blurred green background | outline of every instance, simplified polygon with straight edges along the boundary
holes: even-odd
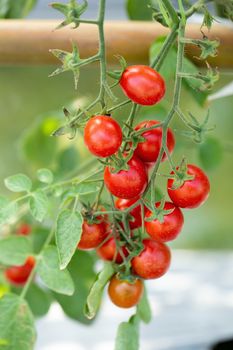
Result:
[[[4,177],[24,170],[32,175],[36,168],[42,166],[53,167],[53,160],[57,157],[53,149],[56,143],[56,152],[63,155],[60,166],[65,161],[72,170],[73,164],[81,162],[88,154],[83,145],[82,136],[78,135],[74,140],[68,140],[65,136],[58,139],[53,138],[49,136],[56,126],[56,121],[52,118],[62,117],[62,107],[70,105],[72,101],[78,99],[78,103],[85,104],[97,94],[98,82],[98,69],[94,67],[82,70],[78,91],[74,91],[72,76],[67,74],[53,78],[48,78],[49,73],[53,71],[54,67],[1,67],[0,106],[1,115],[0,122],[0,145],[1,149],[0,186],[2,193],[6,191],[3,185]],[[233,249],[233,230],[232,207],[233,190],[232,181],[233,166],[232,157],[233,145],[232,141],[233,125],[232,115],[233,100],[230,96],[215,101],[210,104],[210,125],[216,125],[216,129],[211,133],[215,140],[219,140],[224,151],[222,160],[219,165],[208,171],[212,188],[210,197],[205,205],[195,210],[185,211],[185,226],[183,232],[173,245],[178,248]],[[199,145],[195,145],[192,141],[181,134],[180,129],[185,127],[179,122],[175,121],[172,126],[176,133],[177,141],[176,150],[174,156],[175,161],[179,162],[184,155],[190,162],[194,162],[203,166],[200,162],[199,151]],[[37,149],[31,152],[37,152],[38,163],[27,165],[20,149],[19,142],[22,134],[31,135],[32,131],[28,133],[27,128],[36,129],[44,117],[49,118],[40,130],[44,136],[34,137]],[[191,111],[200,120],[206,116],[208,106],[200,107],[188,90],[184,89],[182,96],[182,107],[185,112]],[[139,118],[162,119],[166,114],[166,110],[170,103],[170,96],[172,91],[168,92],[162,104],[154,108],[142,109]],[[222,72],[215,91],[231,81],[232,75],[226,72]],[[123,121],[127,116],[128,106],[114,114],[117,119]],[[69,155],[64,158],[64,145],[75,152],[68,152]],[[36,147],[27,142],[27,154],[30,159],[30,148]],[[166,180],[162,177],[158,179],[162,189]],[[168,168],[164,164],[161,169],[161,173],[168,173]],[[213,153],[209,157],[213,160],[219,150],[213,149]],[[43,156],[43,147],[48,147],[48,153]],[[116,90],[117,96],[122,97],[121,93]]]

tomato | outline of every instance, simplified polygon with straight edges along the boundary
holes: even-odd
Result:
[[[122,141],[122,131],[120,126],[114,119],[109,116],[103,115],[98,115],[91,118],[87,123],[84,130],[84,140],[86,145],[91,153],[98,157],[107,157],[112,155],[117,152],[121,145]]]
[[[144,248],[142,252],[136,257],[132,258],[132,268],[134,273],[140,277],[144,279],[153,279],[158,278],[165,274],[170,266],[171,254],[169,248],[163,243],[159,242],[149,239],[144,239],[143,242]]]
[[[133,282],[131,283],[125,280],[122,280],[118,279],[116,275],[111,278],[108,288],[108,293],[111,300],[116,306],[123,308],[129,308],[134,306],[138,304],[143,294],[144,288],[143,282],[139,279],[137,279]]]
[[[11,284],[18,285],[24,285],[29,277],[34,267],[35,263],[35,258],[31,256],[29,257],[28,257],[24,265],[20,266],[14,266],[10,267],[5,270],[5,275],[7,279]]]
[[[165,93],[165,84],[164,80],[158,72],[148,66],[142,65],[136,65],[127,67],[123,73],[119,82],[122,89],[126,96],[134,102],[141,105],[153,105],[159,102],[163,97]]]
[[[164,206],[164,210],[173,210],[170,214],[164,215],[164,220],[165,221],[161,222],[157,219],[156,219],[152,221],[145,221],[145,227],[147,232],[151,237],[153,239],[157,241],[164,242],[170,241],[175,239],[181,231],[183,226],[184,220],[183,215],[181,210],[172,203],[170,202],[166,202]],[[145,218],[147,218],[151,217],[152,213],[148,210],[145,216]],[[156,207],[159,207],[160,203],[156,203]]]
[[[138,228],[142,226],[141,207],[141,205],[139,204],[128,213],[134,218],[131,220],[129,220],[129,223],[130,229],[134,229]],[[124,210],[128,208],[138,201],[139,199],[139,197],[135,197],[137,198],[130,199],[126,199],[118,198],[115,202],[115,207],[120,210]]]
[[[111,172],[111,167],[106,167],[104,171],[104,181],[106,186],[111,193],[117,197],[121,198],[128,199],[134,198],[140,195],[145,189],[148,181],[147,174],[146,170],[142,161],[135,156],[134,156],[128,161],[129,169],[127,170],[121,170],[116,173]]]
[[[145,139],[145,142],[140,142],[137,146],[135,153],[143,162],[156,162],[159,155],[160,150],[162,143],[162,128],[158,126],[158,128],[147,131],[141,134]],[[175,145],[175,138],[172,130],[168,127],[167,136],[167,147],[170,153],[172,153],[174,149]],[[141,129],[148,128],[160,123],[159,121],[155,120],[147,120],[149,121],[144,121],[138,124],[135,128],[137,131]],[[164,153],[162,159],[163,160],[167,159],[165,152]]]
[[[32,230],[30,225],[26,223],[22,223],[18,228],[17,230],[17,234],[21,235],[25,235],[26,236],[30,234]]]
[[[97,249],[97,253],[100,258],[104,260],[110,261],[114,261],[115,263],[120,264],[124,261],[120,252],[117,252],[116,245],[114,237],[112,237],[104,243],[101,247]],[[122,247],[122,255],[123,253],[125,257],[127,257],[129,253],[125,246]]]
[[[82,228],[82,233],[81,238],[78,244],[77,248],[83,250],[92,249],[98,247],[108,234],[108,225],[105,221],[101,221],[98,223],[89,223],[85,220],[84,220]],[[100,218],[98,217],[98,219],[102,219]]]
[[[174,204],[179,207],[184,208],[195,208],[199,206],[205,202],[209,194],[210,190],[210,184],[207,176],[200,168],[195,165],[188,164],[187,167],[189,175],[193,175],[194,177],[193,179],[185,181],[183,185],[179,188],[173,190],[172,187],[174,179],[169,179],[167,186],[169,195]]]

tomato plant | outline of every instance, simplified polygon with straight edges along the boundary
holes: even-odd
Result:
[[[208,126],[209,112],[203,121],[192,114],[183,112],[181,101],[183,90],[186,86],[199,103],[205,101],[210,90],[218,78],[218,73],[208,63],[207,70],[200,71],[185,56],[186,44],[199,47],[201,60],[216,56],[218,43],[205,35],[203,39],[187,38],[185,34],[188,19],[196,12],[205,12],[202,26],[211,27],[213,18],[206,5],[209,1],[197,1],[193,6],[186,1],[179,0],[175,7],[170,0],[154,1],[159,6],[142,7],[146,5],[142,1],[137,16],[141,13],[141,6],[145,13],[168,29],[168,35],[152,44],[149,65],[128,65],[124,57],[117,55],[121,68],[112,71],[107,62],[104,24],[105,20],[106,0],[99,0],[99,11],[97,19],[83,19],[82,15],[88,7],[88,0],[79,3],[73,0],[65,4],[55,3],[51,5],[66,17],[57,29],[70,25],[75,29],[82,23],[97,26],[99,42],[98,50],[92,57],[80,58],[78,45],[74,44],[71,52],[52,48],[51,53],[62,62],[62,66],[56,69],[50,76],[72,71],[76,89],[81,67],[99,62],[99,92],[95,99],[84,103],[84,106],[64,108],[65,122],[60,126],[61,118],[50,118],[48,124],[43,120],[23,142],[26,158],[33,160],[32,148],[36,154],[36,161],[30,168],[43,164],[32,176],[21,173],[7,177],[4,182],[7,189],[14,193],[12,199],[0,195],[0,221],[4,234],[0,241],[0,269],[2,273],[6,292],[0,300],[0,344],[11,349],[32,350],[35,342],[35,329],[32,312],[37,316],[47,312],[52,300],[56,300],[68,316],[88,325],[99,310],[104,289],[108,284],[108,295],[114,304],[122,308],[136,307],[130,320],[121,324],[116,339],[116,349],[128,349],[129,342],[133,350],[137,350],[139,321],[149,322],[151,313],[143,280],[160,278],[168,271],[171,260],[171,251],[165,243],[176,238],[182,230],[184,219],[181,209],[195,208],[204,203],[210,191],[208,176],[199,167],[173,155],[176,142],[171,124],[176,118],[179,122],[177,135],[188,136],[195,144],[204,142],[205,147],[198,146],[201,160],[211,153],[206,151],[206,145],[212,144],[212,150],[222,151],[216,142],[206,142],[206,134],[214,128]],[[50,133],[55,137],[68,136],[70,144],[66,149],[67,142],[51,142]],[[77,152],[82,137],[91,157]],[[125,94],[124,100],[116,102],[115,87]],[[167,187],[156,181],[159,176],[167,179]],[[177,146],[186,155],[186,149],[178,139]],[[98,258],[100,270],[96,275],[96,262]],[[22,339],[23,347],[19,347],[18,339]],[[117,120],[120,115],[124,115],[124,120]],[[168,64],[169,54],[173,58]],[[13,284],[22,287],[14,289]],[[131,109],[127,114],[126,105]],[[42,162],[46,155],[46,165]],[[158,192],[163,193],[158,200]],[[38,307],[40,301],[44,308]],[[78,143],[74,140],[78,134]],[[51,165],[51,169],[42,167]]]

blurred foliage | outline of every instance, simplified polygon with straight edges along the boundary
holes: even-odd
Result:
[[[0,18],[22,18],[27,16],[28,14],[33,8],[37,2],[37,0],[0,0]]]

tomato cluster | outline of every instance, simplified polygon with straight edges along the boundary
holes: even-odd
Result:
[[[108,159],[104,171],[104,182],[107,189],[115,198],[115,210],[126,213],[128,217],[121,217],[121,221],[110,223],[106,215],[98,218],[100,222],[88,223],[84,220],[82,238],[77,248],[82,249],[96,248],[98,256],[104,260],[113,262],[116,267],[116,273],[111,279],[108,290],[110,298],[116,305],[125,308],[134,306],[138,303],[143,292],[143,280],[159,278],[165,274],[170,266],[171,256],[170,250],[166,243],[175,239],[181,232],[184,222],[183,214],[180,208],[195,208],[202,204],[207,198],[210,188],[208,177],[201,169],[194,165],[188,164],[185,171],[179,167],[171,173],[167,183],[167,191],[170,201],[152,202],[148,204],[144,199],[143,194],[149,183],[149,174],[148,170],[152,168],[160,156],[161,161],[166,161],[167,153],[161,154],[163,131],[161,122],[157,120],[147,120],[135,125],[131,137],[140,136],[135,144],[125,137],[119,124],[109,115],[98,115],[90,118],[84,130],[84,140],[91,153],[98,157]],[[158,103],[165,94],[165,86],[163,78],[152,68],[144,66],[130,66],[124,71],[119,82],[124,93],[134,102],[141,105],[152,105]],[[166,137],[166,152],[172,153],[175,146],[175,138],[172,130],[168,127]],[[122,274],[122,266],[128,267],[127,274]],[[119,159],[122,163],[122,167],[117,168]],[[146,229],[146,234],[141,231],[142,226]],[[180,182],[177,187],[176,174]]]

